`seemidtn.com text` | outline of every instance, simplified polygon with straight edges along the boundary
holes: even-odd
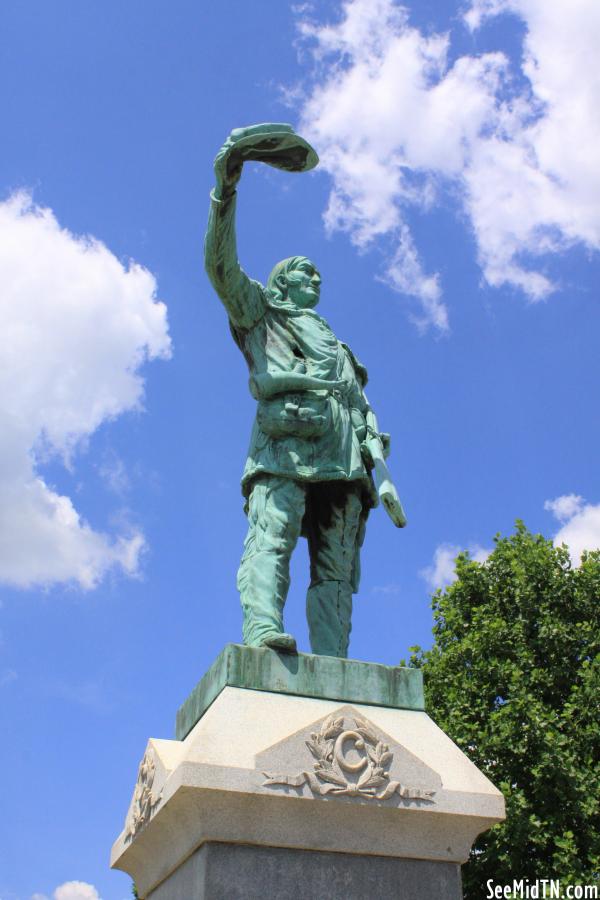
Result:
[[[560,879],[538,879],[534,881],[527,879],[514,879],[511,884],[497,884],[490,878],[486,883],[488,891],[486,897],[495,900],[598,900],[600,893],[598,885],[561,885]]]

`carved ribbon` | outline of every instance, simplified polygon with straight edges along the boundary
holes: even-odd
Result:
[[[370,799],[385,800],[397,793],[402,799],[431,802],[435,791],[410,788],[397,781],[384,782],[390,777],[383,769],[391,761],[392,755],[388,746],[380,741],[364,721],[355,719],[356,730],[343,728],[343,718],[336,720],[330,718],[322,725],[321,732],[313,735],[307,746],[317,761],[314,772],[303,771],[297,775],[271,775],[263,773],[266,779],[262,786],[283,785],[300,787],[307,783],[313,793],[319,795],[358,796]],[[352,761],[345,755],[346,742],[351,742],[355,750],[362,754],[358,760]],[[349,781],[344,773],[355,775],[362,772],[357,782]]]
[[[313,793],[324,796],[330,793],[340,796],[344,795],[351,796],[365,796],[380,800],[387,800],[396,792],[402,799],[432,802],[435,791],[429,791],[407,787],[396,781],[389,782],[384,791],[378,794],[372,789],[362,789],[353,784],[349,783],[344,787],[329,783],[325,784],[320,783],[313,772],[304,771],[295,776],[287,775],[272,775],[262,772],[266,779],[262,786],[281,785],[287,785],[295,787],[300,787],[307,783]]]

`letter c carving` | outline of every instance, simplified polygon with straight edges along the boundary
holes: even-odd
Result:
[[[350,762],[345,758],[344,751],[344,743],[347,741],[353,741],[356,749],[364,752],[365,746],[364,740],[358,732],[349,730],[341,733],[336,740],[334,750],[335,758],[341,769],[351,773],[359,772],[367,766],[368,760],[366,756],[354,763]]]

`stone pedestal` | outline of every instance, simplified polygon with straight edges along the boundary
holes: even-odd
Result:
[[[303,897],[352,900],[370,895],[397,900],[460,900],[460,869],[477,834],[504,818],[504,798],[424,712],[420,671],[303,654],[288,655],[229,644],[177,714],[177,740],[149,740],[123,831],[113,847],[112,865],[131,874],[141,898],[152,900],[228,900],[269,896],[269,900]]]

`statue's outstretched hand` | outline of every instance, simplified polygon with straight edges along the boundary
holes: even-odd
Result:
[[[243,161],[241,155],[235,151],[235,142],[230,135],[220,149],[215,158],[214,165],[214,169],[216,180],[216,195],[218,199],[224,199],[233,193],[242,173]]]

